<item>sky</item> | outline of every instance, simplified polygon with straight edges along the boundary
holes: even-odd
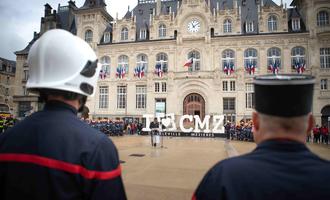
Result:
[[[34,31],[39,32],[40,28],[40,22],[41,18],[44,14],[44,4],[48,3],[53,7],[51,8],[57,9],[59,3],[62,5],[67,5],[68,0],[0,0],[0,57],[12,60],[16,59],[14,52],[25,48],[30,40],[33,38]],[[131,10],[133,8],[137,5],[137,0],[105,0],[107,6],[107,10],[111,16],[116,17],[116,13],[118,12],[119,18],[122,18],[127,11],[129,5]],[[77,7],[81,7],[85,0],[75,0]],[[284,3],[290,4],[292,0],[283,0]],[[281,0],[272,0],[279,5]]]

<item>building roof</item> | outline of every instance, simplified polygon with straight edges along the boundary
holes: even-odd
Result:
[[[25,48],[19,51],[13,52],[17,55],[26,55],[28,54],[30,49],[33,44],[40,36],[40,34],[36,32],[34,32],[34,36],[33,38]]]
[[[301,18],[301,17],[297,9],[295,8],[289,8],[288,11],[288,16],[289,20],[293,18]]]
[[[11,60],[10,60],[0,57],[0,61],[2,65],[5,64],[5,65],[4,69],[1,65],[1,69],[0,67],[1,71],[2,71],[13,74],[15,74],[16,70],[16,62]],[[8,65],[11,66],[11,72],[7,72],[7,68],[6,68]]]
[[[137,34],[142,28],[149,27],[150,15],[154,10],[157,14],[157,0],[139,0],[137,6],[131,11],[127,11],[123,19],[128,19],[132,17],[132,12],[136,19],[136,28]],[[262,1],[265,7],[273,7],[271,6],[279,7],[273,0],[259,0],[261,1],[251,0],[237,0],[238,6],[241,6],[241,12],[242,30],[245,30],[245,26],[246,22],[253,22],[255,27],[253,33],[258,33],[258,14],[257,5]],[[210,10],[216,9],[218,4],[220,10],[230,9],[234,9],[234,0],[210,0]],[[182,1],[176,0],[161,0],[161,9],[160,14],[168,14],[170,7],[172,12],[177,13],[177,4]],[[206,4],[209,0],[205,0]],[[136,35],[139,36],[139,34]]]
[[[56,20],[56,28],[58,28],[66,30],[74,34],[78,33],[77,32],[76,23],[76,18],[74,12],[74,11],[78,9],[76,6],[74,1],[70,0],[67,6],[61,6],[59,3],[58,7],[58,11],[56,12],[54,11],[52,15],[57,16],[52,20]],[[33,44],[41,35],[40,33],[34,32],[34,34],[33,38],[25,48],[19,51],[14,52],[17,55],[26,55],[28,54],[30,49]],[[50,9],[49,11],[50,13],[52,8],[51,8],[49,4],[45,4],[45,8]],[[50,16],[46,16],[44,17],[48,17]]]
[[[105,4],[104,0],[85,0],[84,5],[79,9],[86,9],[100,7],[104,7],[106,6],[106,2]]]
[[[9,65],[10,65],[15,67],[16,65],[16,61],[9,60],[5,58],[0,57],[0,60],[4,62],[9,63]]]

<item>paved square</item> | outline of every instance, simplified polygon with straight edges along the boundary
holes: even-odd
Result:
[[[126,162],[122,164],[123,170],[123,179],[128,199],[140,200],[191,199],[194,190],[202,178],[209,168],[219,161],[228,157],[228,155],[232,156],[233,152],[237,154],[247,153],[255,148],[255,144],[250,142],[230,141],[227,144],[224,139],[206,138],[172,137],[164,137],[164,148],[159,147],[155,148],[151,147],[149,136],[126,136],[122,137],[113,137],[111,138],[117,146],[121,160]],[[310,149],[322,157],[330,160],[330,148],[323,145],[309,145]],[[136,157],[131,154],[144,154],[144,156]]]

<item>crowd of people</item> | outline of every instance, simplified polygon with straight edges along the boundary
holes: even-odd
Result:
[[[122,120],[114,120],[114,121],[106,119],[100,120],[93,120],[85,119],[82,121],[84,121],[92,127],[98,130],[107,135],[112,136],[123,136],[124,134],[131,135],[138,134],[139,136],[142,132],[143,124],[136,121],[130,122],[126,122]]]
[[[315,125],[317,126],[313,128],[312,133],[307,136],[307,142],[313,142],[319,144],[329,144],[329,130],[325,123],[323,126],[319,127],[319,125]]]
[[[232,140],[249,141],[254,141],[253,136],[253,124],[251,120],[247,121],[241,120],[239,124],[236,125],[228,121],[225,125],[225,133],[227,134],[227,138]],[[325,123],[323,126],[316,125],[311,132],[307,135],[306,140],[306,141],[310,143],[312,142],[318,144],[330,144],[329,139],[329,130]]]
[[[254,141],[253,138],[253,133],[252,131],[253,125],[251,120],[247,121],[241,120],[239,124],[235,125],[235,124],[228,121],[225,125],[225,133],[227,134],[227,138],[232,140],[249,141]]]
[[[11,117],[6,117],[0,116],[0,133],[2,133],[8,129],[11,128],[16,124],[17,120],[17,119],[14,118],[10,116]]]

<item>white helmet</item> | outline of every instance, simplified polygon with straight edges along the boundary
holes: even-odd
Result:
[[[30,89],[53,89],[72,92],[88,96],[92,96],[95,92],[95,88],[100,69],[100,66],[97,61],[97,57],[92,48],[83,40],[67,31],[59,29],[54,29],[46,32],[32,46],[29,52],[28,59],[28,64],[30,68],[29,78],[26,87]]]

